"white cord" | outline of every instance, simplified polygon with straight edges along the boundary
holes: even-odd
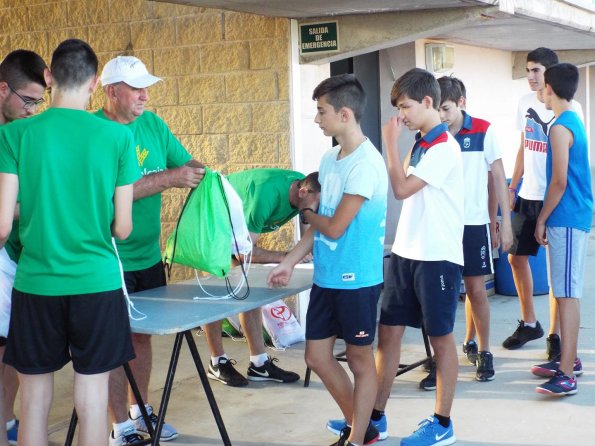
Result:
[[[124,275],[123,267],[120,259],[115,240],[112,236],[112,243],[118,261],[121,279],[123,293],[126,299],[128,308],[128,314],[130,319],[137,321],[139,321],[147,318],[146,314],[143,313],[136,309],[128,294],[125,282]],[[132,314],[131,310],[133,310],[142,317],[135,318]]]

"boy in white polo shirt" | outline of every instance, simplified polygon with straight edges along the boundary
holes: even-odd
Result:
[[[450,416],[458,372],[458,359],[453,333],[463,261],[464,197],[463,169],[460,147],[441,120],[438,110],[440,103],[440,88],[432,73],[416,68],[409,71],[397,80],[391,91],[391,102],[399,111],[399,116],[391,118],[383,128],[383,138],[386,146],[389,174],[395,197],[404,200],[385,282],[385,287],[378,336],[379,340],[376,360],[379,388],[371,420],[384,416],[384,411],[399,363],[401,342],[406,326],[420,328],[423,323],[435,353],[437,380],[436,404],[433,415],[422,421],[414,434],[401,440],[401,446],[451,445],[456,441]],[[419,131],[414,145],[406,159],[405,166],[401,163],[397,142],[403,126]]]

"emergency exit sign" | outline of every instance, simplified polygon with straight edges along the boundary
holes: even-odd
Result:
[[[338,51],[338,25],[336,20],[331,22],[306,24],[300,25],[300,34],[301,38],[300,47],[300,52],[303,53]]]

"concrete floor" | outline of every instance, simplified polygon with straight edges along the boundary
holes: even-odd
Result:
[[[595,416],[595,283],[595,240],[593,235],[588,256],[579,345],[579,353],[585,372],[579,380],[579,394],[555,400],[536,393],[534,388],[544,380],[530,374],[531,365],[545,361],[545,338],[529,343],[519,350],[509,351],[501,347],[501,342],[516,329],[519,310],[517,298],[497,295],[490,298],[492,314],[492,351],[495,357],[496,379],[485,384],[474,381],[474,368],[468,365],[461,352],[458,386],[452,414],[458,446],[490,446],[495,445],[522,446],[559,446],[579,444],[594,444],[592,423]],[[314,374],[310,387],[303,388],[303,380],[293,384],[251,383],[246,388],[229,388],[219,383],[211,382],[232,443],[239,446],[268,445],[328,445],[337,439],[325,429],[326,419],[339,417],[340,413],[318,378]],[[187,348],[183,347],[166,420],[179,429],[180,435],[171,445],[218,445],[222,443]],[[426,375],[418,368],[396,379],[387,409],[389,438],[378,444],[384,446],[398,445],[401,437],[409,435],[422,419],[433,413],[435,393],[418,390],[417,382]],[[63,445],[71,409],[72,372],[68,367],[56,375],[55,398],[50,420],[50,440],[52,445]],[[151,402],[158,407],[173,342],[173,336],[154,337],[154,368],[151,389]],[[271,355],[278,357],[282,367],[303,373],[305,369],[303,358],[304,345],[297,345],[283,352],[270,351]],[[419,359],[424,354],[420,331],[408,329],[404,345],[403,362]],[[226,338],[225,343],[228,354],[237,359],[239,369],[244,373],[248,363],[247,346]],[[538,317],[547,331],[548,324],[548,296],[535,296]],[[464,331],[464,310],[461,302],[454,332],[460,345]],[[204,337],[197,337],[197,344],[204,363],[208,357]]]

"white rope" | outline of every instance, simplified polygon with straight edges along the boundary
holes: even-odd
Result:
[[[146,314],[143,313],[136,309],[128,294],[125,282],[124,275],[123,267],[120,259],[115,240],[112,236],[112,243],[118,261],[120,273],[122,287],[123,293],[125,297],[127,302],[128,312],[129,318],[136,321],[139,321],[147,318]],[[131,310],[133,310],[141,316],[137,318],[133,316]]]

